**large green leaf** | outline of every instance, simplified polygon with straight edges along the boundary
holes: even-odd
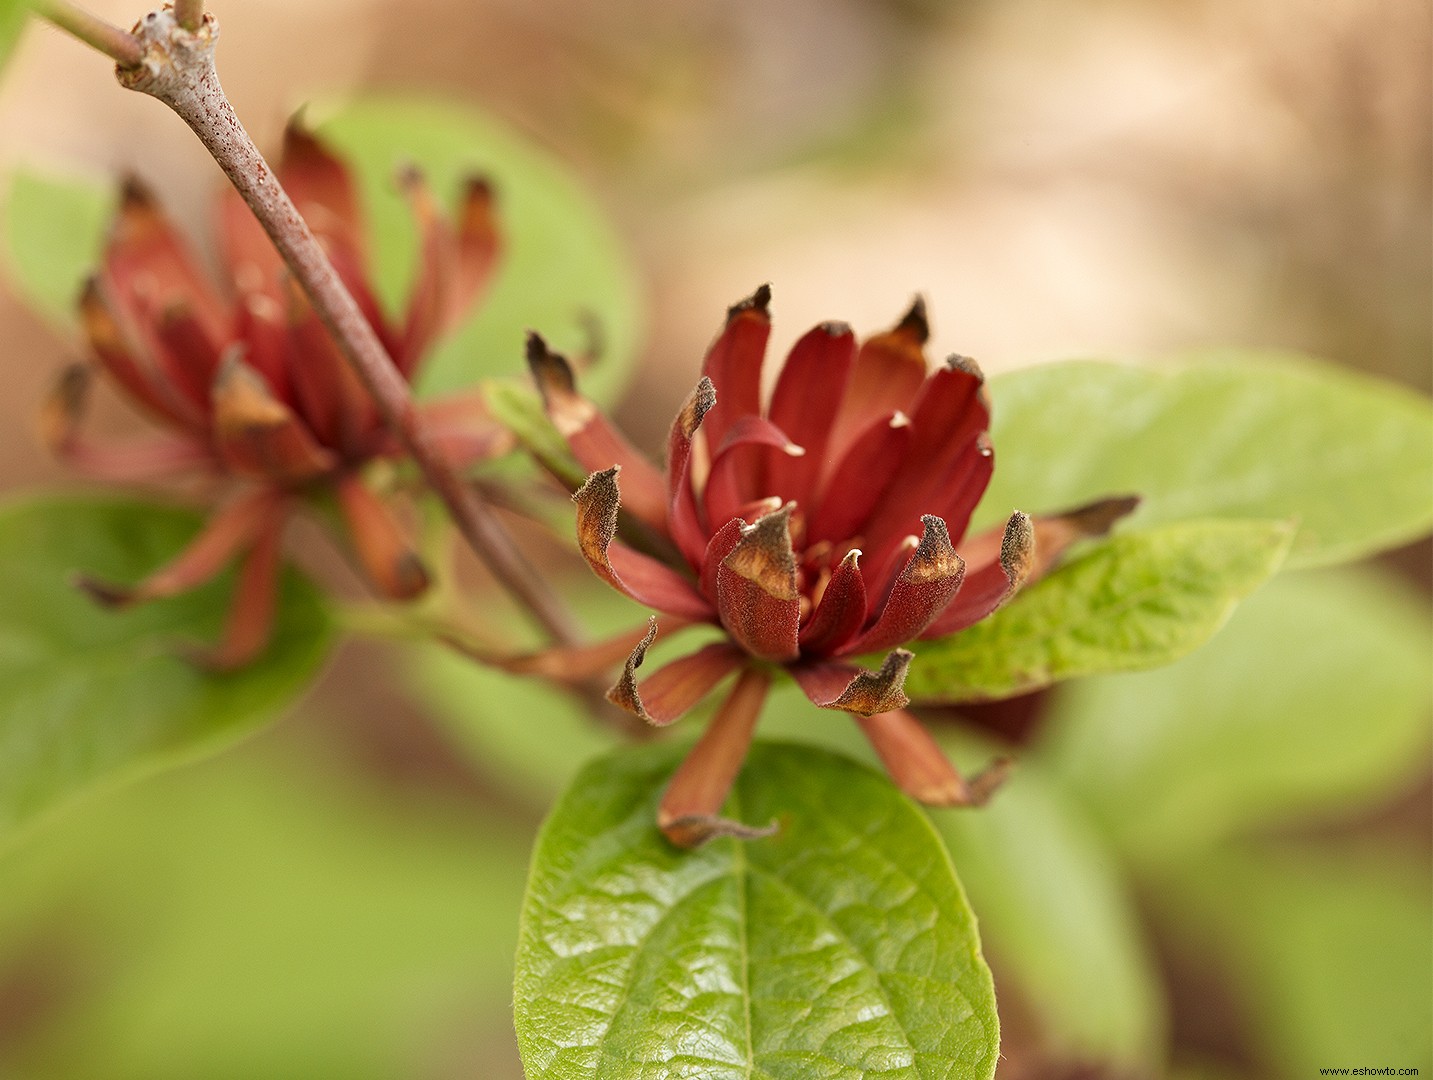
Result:
[[[502,813],[336,773],[334,745],[286,726],[234,752],[92,800],[38,827],[0,860],[0,986],[53,988],[33,1009],[9,1012],[0,1074],[48,1080],[379,1080],[435,1074],[436,1061],[458,1057],[482,1062],[465,1075],[505,1078],[518,1075],[510,1031],[511,962],[527,852],[523,831]],[[45,978],[25,977],[40,962]]]
[[[271,718],[314,679],[329,642],[329,620],[317,592],[294,572],[285,574],[272,645],[259,661],[233,674],[208,674],[176,655],[176,647],[215,637],[226,608],[230,576],[195,592],[121,612],[101,611],[71,583],[78,570],[116,581],[135,581],[173,555],[194,534],[199,520],[191,513],[132,501],[47,498],[13,503],[0,510],[0,835],[71,796],[222,746]]]
[[[1288,549],[1291,529],[1277,522],[1213,520],[1183,523],[1115,537],[1027,590],[996,614],[955,635],[918,645],[905,689],[913,700],[950,702],[1004,697],[1074,677],[1145,669],[1173,661],[1201,645],[1220,628],[1238,602],[1265,581],[1280,565]]]
[[[1009,997],[1034,1016],[1043,1056],[1070,1063],[1100,1063],[1119,1075],[1155,1075],[1162,1052],[1165,1019],[1163,996],[1156,965],[1141,935],[1139,913],[1114,853],[1087,821],[1080,807],[1046,777],[1034,761],[1022,760],[1004,789],[983,809],[935,811],[934,818],[981,920],[982,937],[993,966],[1002,1003]],[[989,760],[994,749],[967,738],[958,739],[962,759]]]
[[[1151,858],[1178,859],[1191,846],[1208,844],[1237,830],[1313,815],[1327,817],[1387,796],[1426,768],[1430,711],[1429,657],[1433,652],[1428,612],[1407,590],[1367,572],[1323,571],[1281,576],[1239,608],[1224,631],[1203,650],[1162,671],[1079,683],[1068,688],[1052,721],[1046,756],[1123,843]]]
[[[679,754],[672,746],[629,750],[589,765],[561,801],[539,837],[520,930],[515,1006],[519,1043],[530,1080],[825,1078],[990,1078],[996,1065],[998,1036],[993,993],[972,917],[943,847],[928,821],[884,779],[849,761],[812,748],[769,745],[755,747],[726,811],[751,822],[779,821],[779,835],[756,843],[720,839],[693,853],[668,847],[654,826],[655,804]]]
[[[1275,1080],[1303,1080],[1329,1068],[1433,1070],[1433,895],[1426,852],[1370,851],[1289,851],[1250,846],[1219,849],[1177,865],[1148,886],[1156,909],[1177,932],[1203,969],[1218,965],[1228,978],[1260,1066],[1257,1075]]]
[[[1111,493],[1139,492],[1145,500],[1130,523],[1136,526],[1202,517],[1285,518],[1301,523],[1291,558],[1300,566],[1349,560],[1418,537],[1433,525],[1433,409],[1426,398],[1390,384],[1318,363],[1254,353],[1224,353],[1198,364],[1162,371],[1095,362],[1063,363],[1016,372],[993,379],[994,431],[999,463],[978,519],[992,525],[1016,507],[1031,513],[1060,510]]]
[[[522,373],[524,335],[529,328],[539,331],[560,351],[581,352],[586,343],[585,318],[596,317],[603,342],[603,359],[583,377],[583,391],[598,400],[610,400],[622,386],[636,352],[641,321],[638,284],[629,257],[598,205],[562,163],[502,124],[472,108],[432,101],[371,99],[348,105],[323,121],[320,132],[358,166],[377,249],[375,271],[380,294],[392,307],[404,298],[417,248],[411,213],[393,185],[394,170],[410,161],[422,167],[441,196],[453,196],[462,177],[477,171],[494,181],[506,247],[496,281],[472,319],[426,361],[421,389],[431,394],[466,387],[481,377]]]
[[[61,327],[73,324],[82,283],[95,270],[100,257],[105,227],[114,209],[114,192],[104,185],[71,177],[64,178],[20,168],[9,176],[3,212],[5,266],[22,296],[39,312]]]

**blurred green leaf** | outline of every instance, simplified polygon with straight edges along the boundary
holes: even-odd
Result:
[[[0,72],[2,72],[25,24],[31,4],[29,0],[0,0]]]
[[[993,526],[1017,507],[1031,513],[1061,510],[1107,494],[1139,493],[1145,500],[1130,524],[1139,527],[1192,517],[1290,518],[1301,523],[1291,556],[1292,565],[1342,562],[1416,538],[1433,526],[1433,407],[1426,398],[1397,386],[1309,360],[1251,352],[1210,354],[1206,362],[1165,371],[1094,362],[1053,364],[1012,373],[993,379],[994,443],[1001,456],[977,522]]]
[[[11,1026],[0,1052],[0,1074],[49,1080],[380,1080],[431,1074],[442,1060],[482,1061],[470,1076],[516,1076],[510,1029],[511,961],[526,858],[522,828],[495,815],[405,790],[401,798],[332,773],[333,747],[286,738],[279,745],[266,738],[239,751],[91,801],[39,828],[0,862],[0,985],[26,952],[44,957],[56,993],[28,1030]],[[512,1074],[492,1059],[512,1059]]]
[[[74,795],[221,747],[272,718],[314,679],[329,644],[329,621],[318,593],[294,571],[284,576],[272,645],[262,658],[240,671],[223,675],[204,672],[176,655],[176,647],[215,638],[227,607],[231,574],[198,591],[120,612],[101,610],[70,582],[80,570],[111,580],[132,582],[160,565],[194,535],[199,519],[191,513],[134,501],[75,498],[16,501],[0,510],[0,835]]]
[[[483,385],[484,400],[495,419],[510,430],[522,446],[550,471],[575,489],[585,481],[588,473],[575,458],[564,439],[546,415],[540,397],[532,388],[507,379],[493,379]]]
[[[916,654],[905,687],[912,700],[953,702],[1004,697],[1074,677],[1144,669],[1170,662],[1198,647],[1220,628],[1238,602],[1275,572],[1287,552],[1292,529],[1277,522],[1215,520],[1183,523],[1115,537],[1028,589],[992,616],[955,635],[912,646]]]
[[[1046,756],[1125,846],[1150,858],[1170,859],[1239,830],[1310,815],[1328,817],[1384,797],[1426,768],[1433,690],[1429,680],[1430,624],[1426,609],[1409,591],[1367,572],[1329,571],[1281,576],[1239,608],[1224,631],[1199,652],[1160,672],[1083,682],[1067,689],[1050,724]]]
[[[95,271],[101,254],[104,231],[114,209],[115,192],[104,185],[21,169],[10,174],[4,205],[4,251],[7,272],[26,301],[54,323],[65,328],[74,324],[80,290],[87,276]]]
[[[582,379],[583,392],[599,401],[610,401],[622,389],[636,354],[641,318],[638,282],[628,255],[594,198],[575,180],[572,169],[496,120],[470,107],[430,101],[374,98],[345,105],[319,124],[320,133],[357,166],[375,241],[375,274],[381,296],[392,310],[403,302],[418,248],[411,212],[392,182],[397,167],[407,163],[419,164],[441,198],[454,197],[463,178],[477,172],[493,180],[505,245],[497,278],[471,319],[426,360],[420,386],[430,395],[467,387],[480,378],[522,373],[525,331],[538,329],[559,352],[582,353],[587,344],[583,320],[596,317],[603,342],[603,357]]]
[[[747,844],[724,838],[691,853],[670,848],[654,826],[656,803],[682,748],[652,747],[615,754],[587,767],[564,796],[539,837],[520,930],[515,1006],[519,1043],[530,1080],[686,1076],[706,1079],[911,1076],[992,1077],[997,1056],[998,1030],[989,973],[981,957],[975,924],[945,852],[929,822],[884,779],[847,760],[810,748],[759,744],[749,758],[726,812],[751,822],[780,821],[777,837]]]
[[[1023,760],[996,798],[981,811],[947,810],[932,813],[979,917],[983,941],[992,961],[1002,1002],[1007,992],[1037,1019],[1042,1056],[1074,1064],[1100,1063],[1117,1075],[1156,1075],[1163,1048],[1165,1010],[1159,974],[1142,936],[1139,916],[1115,855],[1085,820],[1080,807],[1047,779],[1035,763]],[[988,760],[995,753],[988,745],[973,751],[974,738],[946,739],[969,757]]]
[[[1187,941],[1184,947],[1225,968],[1262,1064],[1257,1074],[1277,1080],[1303,1080],[1326,1068],[1433,1068],[1433,979],[1433,896],[1426,853],[1292,853],[1252,847],[1214,851],[1176,867],[1154,884],[1157,906]]]

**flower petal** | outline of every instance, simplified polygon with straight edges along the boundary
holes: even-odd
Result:
[[[301,117],[295,115],[286,127],[282,154],[276,171],[280,182],[315,235],[350,250],[361,265],[364,258],[364,231],[357,188],[350,170],[304,127]]]
[[[461,319],[490,284],[502,249],[502,237],[499,229],[492,186],[485,177],[473,176],[466,179],[459,212],[457,231],[457,273],[449,304],[449,319],[455,321]]]
[[[170,385],[175,387],[204,413],[209,409],[211,388],[219,363],[219,342],[210,338],[204,331],[192,310],[182,303],[175,303],[159,315],[154,335],[154,345],[159,365]]]
[[[642,604],[683,618],[710,620],[713,609],[688,581],[663,563],[615,542],[620,496],[617,478],[620,466],[614,467],[593,473],[573,496],[577,509],[576,529],[580,549],[592,569],[612,586]]]
[[[90,346],[100,364],[131,398],[162,421],[198,432],[204,431],[206,427],[203,411],[179,394],[177,390],[158,378],[153,369],[141,365],[132,335],[127,333],[98,278],[91,278],[86,283],[80,299],[81,322]]]
[[[536,333],[529,333],[526,350],[527,362],[540,392],[548,415],[580,463],[589,470],[600,470],[615,464],[623,468],[624,508],[640,520],[664,531],[667,517],[667,490],[661,473],[609,422],[596,405],[577,391],[573,371],[565,358],[549,350],[544,340]]]
[[[851,655],[888,649],[918,637],[939,615],[957,594],[966,573],[965,562],[951,546],[945,523],[938,517],[926,515],[922,538],[896,579],[888,597],[884,600],[875,623],[857,638],[840,649],[840,655]]]
[[[335,486],[340,507],[356,552],[369,579],[386,598],[403,601],[412,600],[426,591],[430,579],[424,564],[388,506],[376,497],[356,474],[346,473],[338,478]]]
[[[421,172],[412,166],[400,171],[398,184],[409,203],[419,233],[419,254],[416,271],[410,288],[405,320],[395,361],[400,370],[410,375],[415,369],[419,358],[449,324],[449,300],[456,287],[457,273],[457,240],[450,224],[439,208]]]
[[[798,340],[785,361],[774,389],[768,413],[769,419],[807,452],[802,457],[772,458],[764,485],[765,492],[809,507],[827,452],[833,418],[840,408],[856,353],[856,342],[850,327],[844,323],[828,322],[818,326]]]
[[[232,671],[247,664],[261,654],[269,642],[276,606],[282,535],[281,520],[274,519],[263,528],[241,564],[233,602],[221,641],[215,648],[189,652],[190,660],[212,671]]]
[[[718,396],[704,427],[709,447],[719,446],[728,430],[740,416],[759,414],[761,369],[770,328],[769,304],[771,293],[769,285],[762,285],[752,295],[729,309],[725,325],[709,349],[704,361],[702,373],[711,379]]]
[[[924,300],[918,296],[896,327],[863,341],[855,358],[840,410],[835,416],[830,444],[834,454],[841,456],[856,436],[878,418],[899,411],[910,414],[916,395],[927,375],[927,364],[923,348],[930,335]]]
[[[860,726],[897,785],[912,798],[927,805],[950,807],[971,807],[984,805],[1009,772],[1011,761],[1004,758],[997,759],[969,781],[963,779],[936,742],[913,715],[904,709],[858,718]]]
[[[511,451],[516,445],[516,438],[509,429],[493,418],[481,393],[462,393],[421,405],[419,411],[424,429],[432,444],[439,449],[455,468],[466,468],[476,463],[494,459]]]
[[[756,828],[717,817],[742,765],[769,686],[769,678],[762,671],[748,668],[741,676],[705,731],[669,782],[658,808],[658,824],[668,840],[679,847],[692,848],[722,835],[750,839],[769,835],[775,831],[775,822],[765,828]]]
[[[692,457],[693,441],[706,416],[716,402],[715,389],[710,379],[703,376],[682,406],[674,420],[668,436],[666,476],[669,532],[690,565],[700,568],[709,541],[700,521],[692,478]],[[704,590],[715,603],[714,591]]]
[[[233,471],[286,484],[304,483],[330,471],[339,463],[333,452],[318,443],[302,420],[286,405],[274,397],[264,379],[235,355],[225,361],[213,385],[214,444],[219,455]]]
[[[179,235],[165,218],[147,187],[131,177],[122,188],[120,207],[109,236],[103,258],[103,274],[109,299],[120,308],[141,332],[156,321],[162,313],[177,304],[192,312],[200,330],[217,352],[228,336],[230,318],[226,307]]]
[[[852,549],[843,559],[831,576],[816,608],[799,633],[802,655],[819,656],[830,654],[855,635],[865,620],[867,612],[867,597],[864,579],[859,566],[860,549]]]
[[[1001,547],[998,559],[969,572],[961,589],[945,610],[920,636],[924,639],[938,638],[962,630],[988,616],[1012,597],[1028,577],[1035,562],[1035,532],[1029,516],[1017,511],[1009,520],[1002,535]]]
[[[815,511],[807,525],[807,544],[823,541],[840,542],[857,537],[907,461],[912,432],[909,417],[898,411],[884,417],[877,418],[852,440],[817,498]]]
[[[781,661],[794,659],[799,653],[798,636],[800,605],[798,571],[790,537],[790,519],[794,504],[759,518],[754,524],[741,528],[738,542],[718,566],[716,578],[717,608],[720,620],[729,633],[748,653],[766,660]]]
[[[728,430],[721,444],[713,456],[703,496],[707,522],[726,521],[738,515],[741,509],[764,497],[764,478],[777,461],[802,457],[807,451],[791,441],[782,430],[761,416],[747,415],[738,418]]]
[[[177,595],[207,582],[222,572],[236,553],[253,544],[265,530],[278,533],[284,502],[283,496],[269,487],[239,495],[213,514],[190,543],[170,561],[133,586],[123,586],[105,582],[83,574],[76,577],[76,584],[98,602],[110,608],[124,608],[136,603]]]
[[[912,437],[908,453],[908,466],[900,471],[864,529],[866,547],[875,560],[908,534],[914,532],[923,514],[944,512],[953,537],[962,537],[968,516],[988,482],[992,460],[983,438],[990,419],[984,403],[983,377],[970,359],[954,356],[921,386],[911,413]]]
[[[740,541],[743,529],[747,526],[744,519],[734,518],[721,527],[712,537],[707,546],[701,562],[699,585],[700,591],[710,602],[715,610],[717,602],[717,576],[722,563]]]
[[[1072,545],[1080,541],[1105,536],[1116,522],[1134,511],[1142,500],[1137,496],[1119,496],[1104,498],[1058,514],[1034,517],[1032,521],[1034,536],[1035,554],[1028,578],[1032,582],[1044,577]],[[964,546],[968,561],[977,567],[998,558],[1002,539],[1000,530],[993,530],[968,540]]]
[[[790,669],[792,675],[811,701],[818,707],[849,712],[863,716],[902,708],[910,702],[902,689],[913,654],[905,649],[895,649],[888,654],[879,670],[873,673],[848,664],[826,662],[798,665]]]
[[[290,359],[289,374],[300,413],[321,442],[342,452],[353,453],[359,450],[362,438],[376,424],[377,412],[371,398],[296,284],[290,283],[287,315]]]
[[[607,700],[653,726],[665,726],[676,720],[701,700],[723,679],[742,665],[744,658],[741,652],[727,643],[714,643],[667,664],[638,685],[635,672],[641,665],[656,635],[656,621],[653,617],[647,633],[631,652],[619,680],[607,693]]]

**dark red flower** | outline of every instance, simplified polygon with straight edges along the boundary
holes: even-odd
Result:
[[[797,341],[763,404],[761,368],[770,328],[767,287],[731,309],[705,360],[704,375],[676,418],[669,434],[665,472],[645,460],[576,389],[570,367],[534,337],[528,355],[550,417],[582,465],[594,471],[576,494],[578,544],[593,570],[617,590],[684,623],[716,623],[727,638],[668,664],[638,683],[636,676],[657,629],[653,618],[608,698],[651,724],[668,725],[734,672],[738,681],[663,796],[659,822],[671,840],[686,845],[745,828],[715,817],[739,768],[775,668],[785,669],[816,705],[853,714],[898,784],[916,799],[939,806],[982,803],[1003,776],[1003,763],[967,781],[912,715],[902,687],[912,655],[902,644],[956,633],[990,614],[1077,538],[1103,531],[1133,503],[1114,499],[1044,522],[1014,512],[1003,529],[960,543],[994,467],[983,376],[974,361],[955,355],[932,372],[923,351],[929,330],[920,300],[894,328],[859,343],[845,323],[823,323]],[[875,671],[856,666],[856,657],[885,652]]]
[[[134,481],[193,470],[230,481],[228,498],[185,552],[133,588],[86,582],[95,597],[115,605],[179,593],[214,577],[236,556],[242,560],[236,599],[223,640],[209,660],[219,666],[235,666],[253,657],[268,642],[283,520],[300,497],[318,491],[332,492],[359,561],[376,588],[387,597],[406,600],[424,591],[428,577],[392,510],[361,477],[366,463],[400,453],[369,396],[340,354],[249,210],[231,189],[222,199],[219,220],[225,287],[215,288],[144,187],[126,183],[99,272],[85,287],[79,307],[95,364],[167,432],[125,444],[98,446],[80,433],[79,422],[92,368],[84,365],[68,371],[45,415],[48,440],[61,456],[91,477]],[[401,177],[421,234],[420,258],[405,312],[396,322],[384,314],[366,277],[366,239],[354,180],[346,167],[309,133],[290,125],[277,175],[404,376],[411,379],[435,340],[466,311],[490,279],[501,247],[489,187],[481,179],[468,182],[456,222],[443,215],[417,171]],[[435,444],[459,466],[506,449],[510,439],[489,417],[476,395],[437,402],[421,410]]]

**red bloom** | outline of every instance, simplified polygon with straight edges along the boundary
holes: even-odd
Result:
[[[425,590],[428,576],[392,511],[360,478],[366,462],[400,453],[368,396],[303,297],[252,214],[232,189],[224,194],[219,221],[227,288],[215,289],[143,186],[127,183],[98,274],[86,286],[79,306],[95,362],[135,403],[169,430],[164,434],[117,446],[96,446],[78,431],[91,367],[68,371],[45,416],[48,439],[60,455],[91,476],[112,480],[147,479],[192,469],[233,481],[231,496],[182,555],[133,588],[87,582],[96,597],[113,605],[175,594],[211,579],[235,556],[243,557],[236,600],[223,641],[209,659],[218,666],[240,665],[261,651],[269,636],[282,523],[298,497],[317,490],[333,491],[359,560],[377,590],[394,599],[410,599]],[[490,279],[500,248],[488,186],[479,179],[468,184],[456,223],[445,219],[416,171],[402,178],[421,233],[421,254],[406,311],[397,323],[385,317],[364,274],[366,247],[356,187],[346,167],[301,127],[289,126],[277,175],[404,376],[411,379],[435,339],[465,312]],[[474,397],[443,401],[423,409],[431,436],[458,466],[507,448],[508,438]]]
[[[898,784],[916,799],[935,805],[978,805],[1001,780],[1003,764],[966,781],[906,708],[903,682],[913,654],[899,647],[910,640],[952,635],[990,614],[1075,539],[1105,529],[1133,503],[1115,499],[1045,522],[1015,512],[1002,531],[974,538],[955,552],[993,471],[983,376],[973,361],[955,355],[932,373],[922,350],[928,334],[923,304],[918,301],[895,328],[859,343],[845,324],[827,323],[810,330],[792,349],[763,408],[760,371],[770,329],[767,287],[732,308],[704,363],[704,375],[670,428],[665,474],[643,459],[576,389],[569,367],[534,338],[528,355],[551,418],[583,466],[595,470],[575,496],[580,549],[596,573],[628,596],[681,621],[720,624],[727,638],[672,662],[639,683],[635,676],[656,633],[655,617],[628,659],[610,700],[655,725],[670,724],[733,672],[738,681],[663,796],[659,823],[672,841],[689,846],[716,834],[747,831],[715,817],[743,759],[775,665],[785,669],[818,707],[852,712]],[[855,666],[853,657],[887,653],[876,672]]]

